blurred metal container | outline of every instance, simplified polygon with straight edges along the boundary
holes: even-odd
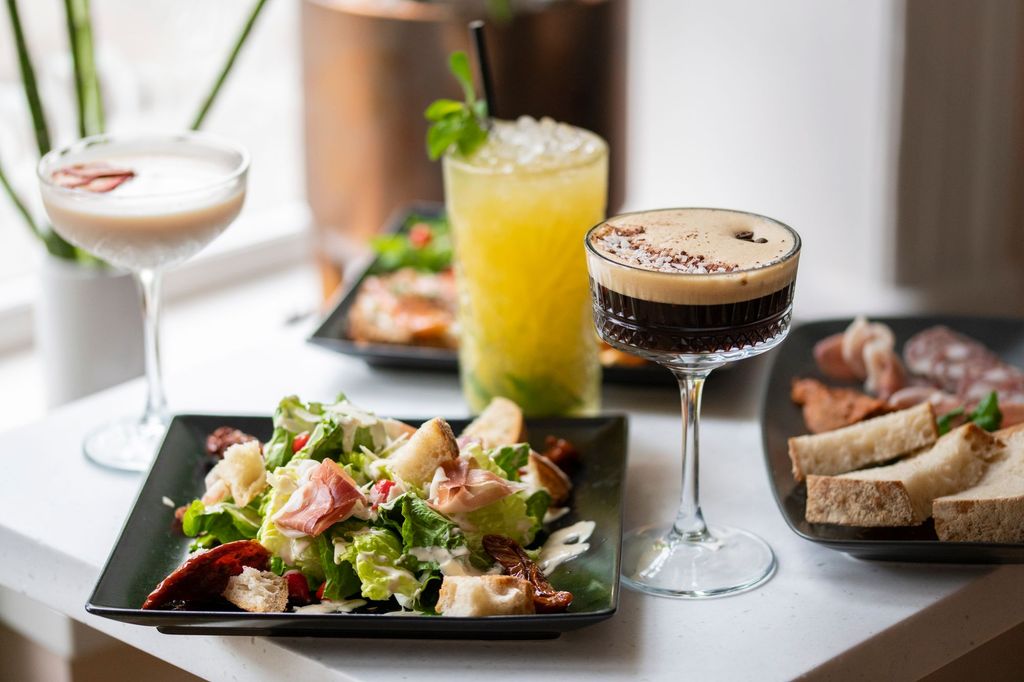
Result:
[[[473,18],[483,18],[483,2],[418,2],[410,0],[304,0],[301,19],[305,110],[306,180],[309,201],[318,230],[318,251],[326,296],[339,284],[343,264],[397,207],[415,200],[443,199],[440,164],[428,161],[424,144],[427,125],[422,112],[437,97],[461,98],[461,91],[447,70],[447,54],[458,49],[471,51],[466,25]],[[547,116],[592,130],[608,141],[611,151],[608,211],[612,215],[621,205],[624,191],[626,91],[626,0],[557,0],[530,4],[506,22],[488,21],[488,48],[495,80],[497,116],[507,119],[522,115]]]

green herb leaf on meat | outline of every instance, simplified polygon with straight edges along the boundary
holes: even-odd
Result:
[[[1000,428],[1002,420],[1002,414],[998,405],[998,397],[996,392],[992,391],[984,398],[968,416],[968,419],[976,424],[981,428],[987,431],[995,431]]]
[[[950,431],[953,421],[958,417],[964,414],[964,407],[960,406],[944,414],[937,418],[936,422],[939,434],[942,435]]]

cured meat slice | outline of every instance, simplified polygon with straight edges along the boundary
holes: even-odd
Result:
[[[490,471],[473,466],[467,457],[445,462],[439,467],[431,486],[431,504],[439,511],[446,514],[475,511],[515,492],[516,488],[505,479]]]
[[[843,343],[844,333],[838,333],[827,337],[816,343],[813,350],[814,357],[819,370],[828,378],[838,381],[855,381],[858,377],[846,362],[843,356]]]
[[[246,566],[259,570],[266,570],[269,560],[269,552],[255,540],[241,540],[220,545],[207,551],[200,551],[193,554],[180,566],[156,586],[142,605],[142,609],[199,608],[218,601],[230,578],[241,573]]]
[[[885,402],[850,388],[831,388],[814,379],[798,379],[792,383],[791,397],[794,402],[803,406],[804,421],[809,431],[819,433],[847,426],[885,411]]]
[[[273,519],[276,526],[287,535],[297,535],[317,536],[334,524],[351,516],[357,504],[366,500],[354,481],[336,462],[326,459],[309,472],[309,476],[293,494]]]
[[[904,357],[909,370],[923,376],[939,388],[954,395],[969,405],[976,402],[992,391],[996,391],[1001,402],[1024,402],[1024,373],[1018,368],[1004,362],[994,353],[978,341],[943,326],[935,326],[920,332],[909,339],[904,347]]]

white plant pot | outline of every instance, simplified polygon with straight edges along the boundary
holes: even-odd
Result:
[[[35,338],[44,376],[47,404],[54,407],[141,375],[144,371],[143,328],[139,296],[133,276],[122,271],[89,267],[47,255],[43,261],[35,318]]]

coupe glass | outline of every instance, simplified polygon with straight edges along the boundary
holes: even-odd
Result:
[[[221,233],[237,216],[245,199],[249,154],[240,146],[209,134],[191,133],[91,136],[46,154],[39,163],[38,174],[43,202],[54,229],[68,241],[115,266],[132,272],[139,282],[144,319],[147,398],[142,417],[124,418],[102,426],[86,436],[83,446],[86,456],[98,464],[121,470],[146,470],[152,462],[169,420],[161,375],[158,326],[161,273],[191,257]],[[117,184],[118,174],[128,176],[132,177]],[[78,180],[96,176],[95,182]]]
[[[681,502],[673,524],[642,527],[628,532],[623,541],[623,579],[627,585],[644,592],[680,598],[714,597],[750,589],[766,581],[775,572],[775,556],[767,543],[747,530],[705,524],[698,493],[699,420],[702,391],[706,377],[717,367],[763,353],[781,343],[788,333],[797,265],[801,241],[796,232],[778,221],[749,213],[716,209],[666,209],[618,216],[596,226],[587,234],[586,245],[595,321],[600,336],[612,346],[663,365],[673,372],[679,383],[682,400],[683,461]],[[632,225],[678,223],[679,229],[698,241],[706,238],[704,231],[721,230],[721,225],[737,225],[735,236],[753,242],[758,228],[778,237],[780,249],[768,260],[750,268],[737,267],[729,271],[664,271],[627,264],[594,245],[599,230],[623,220]],[[760,226],[748,237],[747,225]]]

